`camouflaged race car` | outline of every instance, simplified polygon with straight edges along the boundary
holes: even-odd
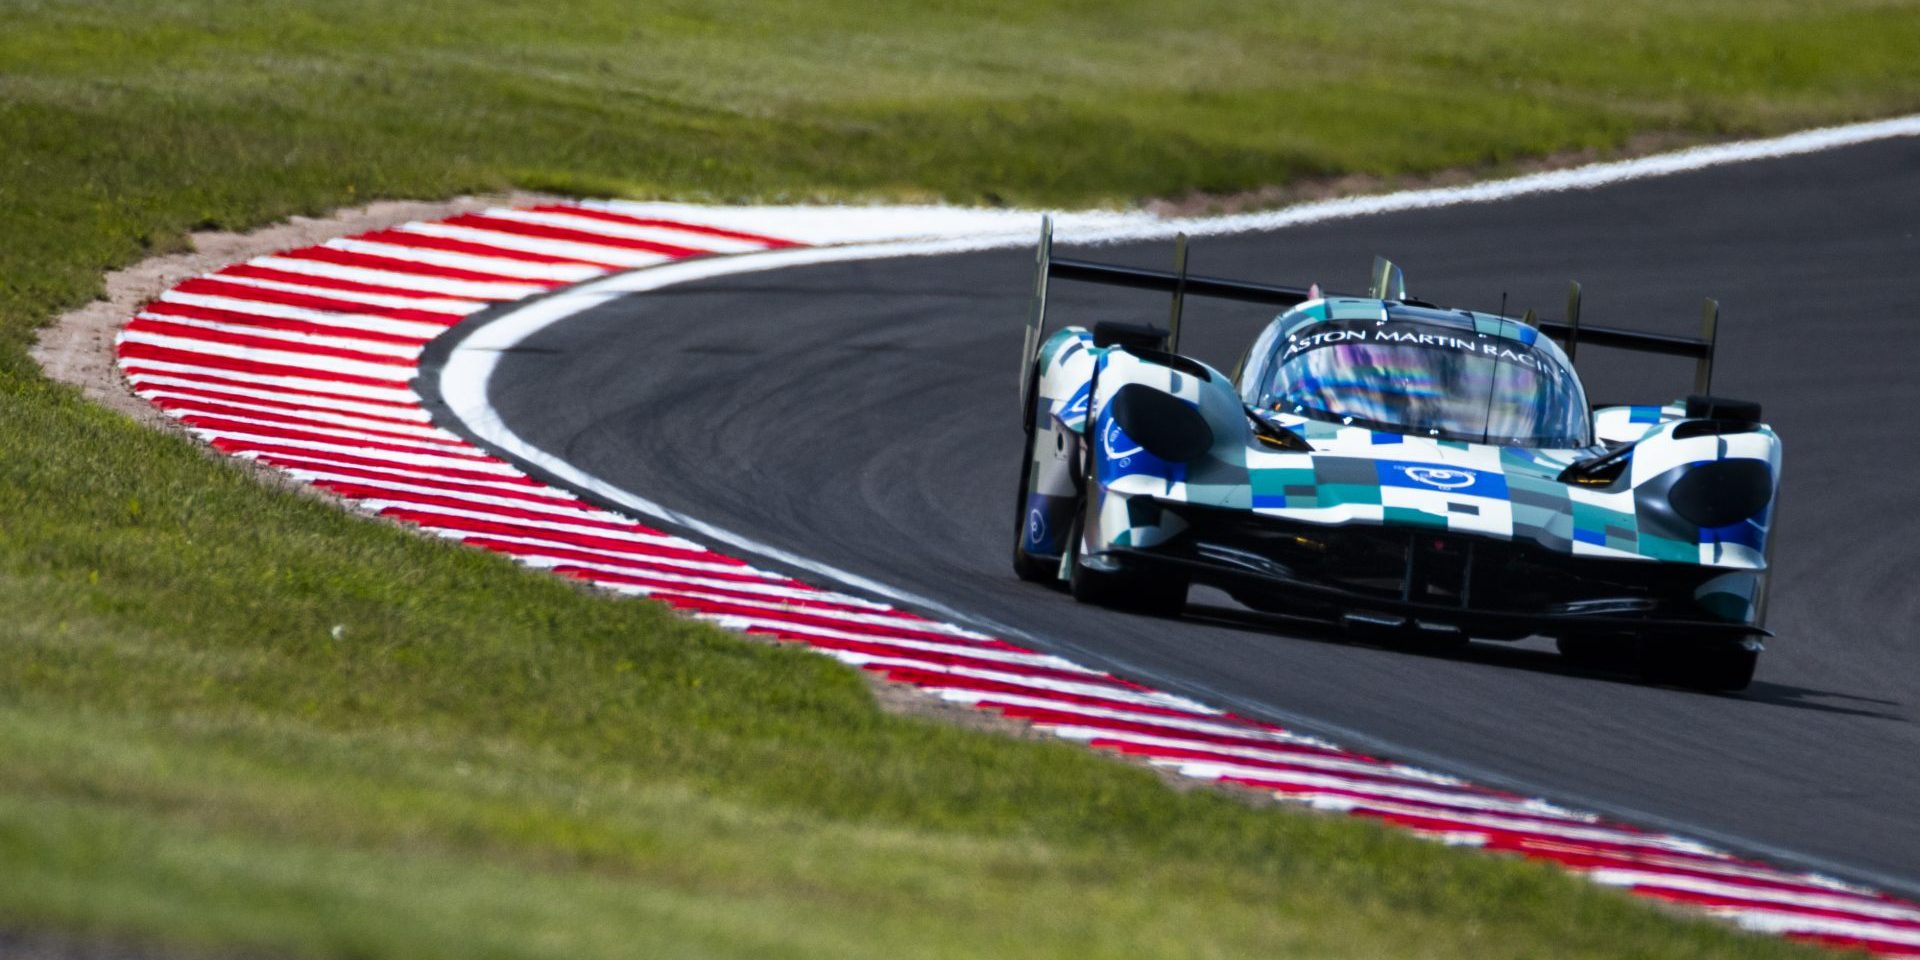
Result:
[[[1707,300],[1700,339],[1579,325],[1579,285],[1574,284],[1564,322],[1443,308],[1407,296],[1398,268],[1377,260],[1372,291],[1364,297],[1187,275],[1182,236],[1171,273],[1051,257],[1051,224],[1044,224],[1022,373],[1027,448],[1020,483],[1013,566],[1025,580],[1066,583],[1079,601],[1166,615],[1182,610],[1190,584],[1214,585],[1253,609],[1331,620],[1355,631],[1437,644],[1550,635],[1568,656],[1635,663],[1650,680],[1723,691],[1747,687],[1762,647],[1768,544],[1781,447],[1754,404],[1709,396],[1717,306]],[[1694,357],[1697,393],[1672,404],[1591,408],[1571,358],[1582,343]],[[1285,306],[1257,338],[1231,376],[1177,352],[1182,302],[1193,294]],[[1173,294],[1168,327],[1118,323],[1068,326],[1044,337],[1049,279],[1081,279]]]

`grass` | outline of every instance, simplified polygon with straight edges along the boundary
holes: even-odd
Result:
[[[819,657],[745,643],[632,602],[616,602],[262,486],[182,440],[141,429],[44,380],[24,354],[35,325],[97,293],[101,271],[180,246],[191,227],[244,227],[366,200],[522,186],[597,194],[767,200],[872,197],[1077,204],[1258,187],[1312,176],[1489,168],[1560,150],[1616,150],[1639,134],[1708,138],[1895,113],[1920,106],[1912,2],[1744,0],[1455,0],[1437,4],[1250,2],[674,2],[9,0],[0,14],[0,768],[0,926],[185,949],[319,957],[880,956],[1771,957],[1797,948],[1666,915],[1538,867],[1473,857],[1350,822],[1253,810],[1211,793],[1175,794],[1148,775],[1060,745],[1005,741],[879,713],[858,679]]]

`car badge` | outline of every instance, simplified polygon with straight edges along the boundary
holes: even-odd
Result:
[[[1420,483],[1440,489],[1455,490],[1471,486],[1476,482],[1477,476],[1474,472],[1466,470],[1420,466],[1400,466],[1398,467],[1408,478]]]

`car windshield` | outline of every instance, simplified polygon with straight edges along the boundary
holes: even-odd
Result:
[[[1431,324],[1397,321],[1318,324],[1281,342],[1260,402],[1263,408],[1384,430],[1458,440],[1536,447],[1571,448],[1588,446],[1590,433],[1587,404],[1577,379],[1556,356],[1510,338],[1479,336],[1470,331]]]

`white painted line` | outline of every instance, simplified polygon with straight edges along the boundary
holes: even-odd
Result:
[[[1394,212],[1492,202],[1537,194],[1581,190],[1741,163],[1809,154],[1889,139],[1920,136],[1920,114],[1812,130],[1771,138],[1706,146],[1635,159],[1603,163],[1473,184],[1321,201],[1275,210],[1225,216],[1165,219],[1142,213],[1073,213],[1056,215],[1056,227],[1062,242],[1114,242],[1168,238],[1180,232],[1198,236],[1275,230],[1305,224]],[[631,215],[693,220],[749,232],[768,233],[821,245],[916,239],[972,238],[970,249],[1031,244],[1036,236],[1040,210],[982,210],[919,206],[711,207],[663,203],[614,202],[603,204],[606,209]]]

